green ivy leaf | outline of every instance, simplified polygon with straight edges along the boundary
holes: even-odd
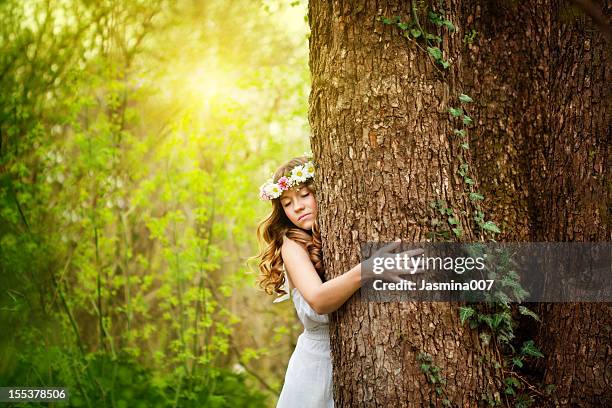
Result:
[[[438,42],[436,43],[440,43],[443,40],[437,35],[431,34],[426,32],[425,37],[428,40],[432,40]],[[441,56],[440,58],[437,59],[441,59]]]
[[[540,351],[535,344],[533,340],[529,340],[525,342],[524,342],[520,352],[524,355],[529,355],[537,358],[541,358],[545,356],[540,352]]]
[[[416,29],[415,29],[414,28],[410,30],[410,34],[415,38],[421,37],[422,33],[420,30]]]
[[[500,229],[498,228],[496,224],[491,221],[487,221],[483,224],[482,229],[496,233],[501,233]]]
[[[469,197],[471,201],[475,201],[484,200],[484,196],[478,193],[474,192],[473,192],[471,193],[470,193]]]
[[[514,377],[509,377],[505,379],[506,386],[507,385],[513,387],[520,387],[520,382]]]
[[[474,181],[469,177],[465,177],[464,179],[465,183],[469,185],[473,185],[474,183]]]
[[[466,115],[464,115],[463,118],[463,122],[465,125],[469,125],[472,124],[473,121],[470,116]]]
[[[518,311],[523,315],[531,316],[533,319],[539,322],[540,320],[539,316],[534,312],[528,308],[524,306],[519,306]]]
[[[520,368],[524,367],[523,366],[523,363],[522,358],[518,357],[514,357],[512,360],[513,364]]]
[[[466,135],[466,131],[462,129],[463,130],[454,129],[454,134],[460,136],[464,137]]]
[[[460,320],[462,325],[463,325],[465,321],[471,317],[475,312],[476,311],[472,308],[467,306],[464,306],[460,307]]]
[[[407,30],[409,26],[409,25],[405,23],[399,23],[397,24],[399,28],[403,30]]]
[[[460,237],[461,236],[463,231],[462,232],[462,228],[456,227],[458,228],[452,228],[453,233],[458,237]]]
[[[460,102],[469,103],[473,102],[473,99],[469,96],[465,94],[461,94],[459,97]]]
[[[469,149],[469,145],[466,141],[466,143],[462,143],[460,146],[464,149],[467,149],[465,150]]]
[[[440,63],[444,69],[448,69],[450,67],[450,63],[448,61],[444,60],[440,62]]]
[[[427,49],[429,53],[435,60],[439,60],[442,59],[442,54],[441,50],[437,47],[427,47]],[[426,35],[429,36],[429,35],[430,34]]]
[[[498,313],[500,314],[494,314],[491,321],[493,330],[494,329],[497,329],[500,325],[500,324],[505,318],[504,314],[502,313]]]
[[[443,20],[442,24],[450,31],[448,32],[454,32],[455,30],[455,28],[451,21],[447,20]]]
[[[455,108],[451,107],[450,106],[449,111],[453,117],[458,117],[462,115],[463,113],[462,109],[460,108]],[[463,132],[462,137],[465,133],[463,130],[459,131],[456,128],[455,130],[455,134],[457,134],[459,132]]]

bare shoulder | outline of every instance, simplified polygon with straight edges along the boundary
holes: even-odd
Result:
[[[283,243],[281,247],[281,255],[287,271],[290,272],[298,270],[302,271],[306,269],[310,269],[314,270],[309,255],[304,247],[295,241],[283,235]]]
[[[281,252],[283,256],[288,255],[292,255],[298,253],[302,252],[300,253],[306,254],[306,250],[299,244],[293,240],[283,235],[283,243],[281,247]]]

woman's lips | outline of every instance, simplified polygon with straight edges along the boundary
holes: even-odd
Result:
[[[298,220],[299,221],[300,221],[306,217],[312,214],[309,213],[307,214],[305,214],[299,217]]]

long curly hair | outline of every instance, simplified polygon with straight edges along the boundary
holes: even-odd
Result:
[[[282,288],[285,281],[283,270],[283,262],[281,254],[281,248],[283,241],[283,235],[295,241],[305,249],[320,278],[324,282],[324,276],[321,246],[321,241],[318,220],[314,221],[311,231],[304,230],[294,225],[287,217],[281,205],[280,198],[272,199],[272,211],[259,225],[257,229],[257,235],[261,250],[257,257],[260,261],[258,266],[260,273],[257,284],[269,295],[277,294],[281,295],[286,293]],[[296,166],[305,164],[310,160],[305,155],[290,160],[278,168],[273,176],[274,181],[290,172]],[[308,188],[312,194],[315,194],[314,186],[311,178],[308,181],[300,185]]]

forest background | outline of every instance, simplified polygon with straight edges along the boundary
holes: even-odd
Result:
[[[301,327],[289,302],[272,306],[272,298],[255,289],[255,272],[247,267],[247,259],[258,252],[254,231],[270,205],[258,200],[258,188],[280,162],[309,150],[307,107],[310,84],[308,65],[308,26],[305,1],[79,0],[9,0],[0,2],[0,322],[0,386],[64,386],[70,390],[70,406],[148,407],[157,406],[271,406],[276,401],[288,360]]]

